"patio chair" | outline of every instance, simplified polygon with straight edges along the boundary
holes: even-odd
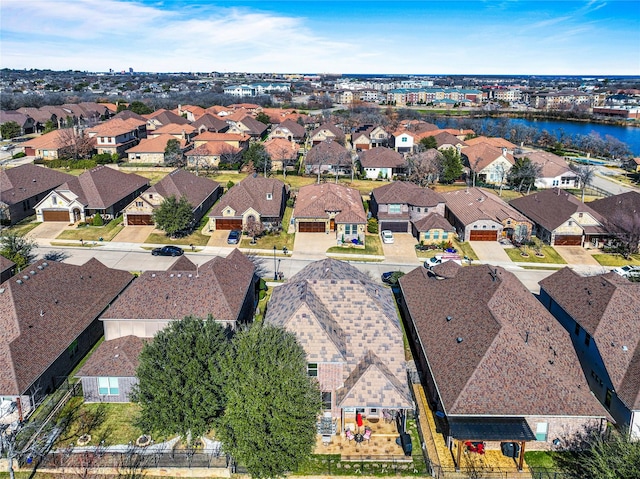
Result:
[[[345,435],[346,437],[349,441],[354,440],[355,436],[351,429],[347,429],[345,432]]]
[[[363,435],[363,440],[365,440],[368,442],[370,442],[371,435],[372,433],[372,429],[368,427],[365,427],[365,431]]]

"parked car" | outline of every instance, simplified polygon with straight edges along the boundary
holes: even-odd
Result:
[[[240,241],[242,233],[241,230],[231,230],[228,235],[227,242],[229,244],[238,244]]]
[[[152,251],[152,255],[157,256],[179,256],[184,254],[184,250],[176,246],[168,245],[162,247],[154,248]]]
[[[626,265],[613,269],[614,272],[626,278],[640,276],[640,266]]]
[[[11,144],[7,144],[0,147],[0,150],[4,151],[8,151],[14,149],[15,147],[15,145]]]
[[[424,267],[428,269],[434,266],[450,260],[455,262],[458,264],[462,265],[462,260],[459,255],[455,254],[440,254],[428,259],[424,262]]]
[[[394,243],[394,238],[393,233],[389,230],[382,230],[381,232],[382,242],[387,244],[391,244]]]
[[[383,283],[391,285],[396,285],[400,277],[404,276],[405,273],[401,271],[387,271],[389,272],[385,272],[381,275],[381,279]]]

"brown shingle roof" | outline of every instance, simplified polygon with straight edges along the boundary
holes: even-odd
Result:
[[[540,286],[566,313],[583,327],[595,340],[600,354],[618,395],[630,409],[640,409],[640,283],[633,283],[613,272],[598,276],[582,277],[569,268],[563,268],[540,282]]]
[[[145,115],[148,119],[161,124],[161,125],[176,124],[182,124],[184,125],[189,124],[189,121],[185,118],[169,110],[159,110],[149,115]]]
[[[78,198],[88,209],[106,209],[113,205],[130,194],[150,183],[148,179],[133,173],[129,174],[121,172],[105,166],[99,166],[81,174],[77,177],[61,185],[60,190],[68,189],[78,196]]]
[[[602,222],[604,221],[601,216],[573,195],[561,189],[555,188],[553,189],[540,191],[529,195],[511,200],[509,204],[536,223],[542,226],[549,231],[553,231],[569,219],[574,213],[579,212],[590,214],[596,220]]]
[[[407,385],[401,330],[391,291],[373,282],[355,267],[341,261],[326,259],[309,265],[273,292],[265,321],[286,328],[295,333],[306,352],[309,362],[343,364],[339,383],[345,384],[337,396],[338,403],[343,407],[355,405],[371,407],[387,407],[404,408],[412,405]]]
[[[303,186],[299,189],[293,214],[294,218],[328,218],[328,212],[339,212],[334,219],[339,222],[346,222],[363,223],[367,221],[367,217],[362,203],[362,199],[358,190],[338,184],[330,183],[322,183]]]
[[[297,123],[297,122],[290,119],[286,119],[279,123],[278,127],[274,127],[274,129],[279,127],[288,129],[292,134],[294,139],[301,139],[305,137],[306,131],[304,126]]]
[[[328,140],[319,143],[313,146],[307,153],[304,161],[306,165],[318,165],[325,166],[329,165],[342,166],[346,166],[351,165],[351,156],[348,150],[340,144],[334,141]]]
[[[441,229],[448,232],[455,232],[455,228],[443,217],[437,213],[429,213],[429,214],[420,219],[413,222],[414,227],[420,232],[424,232],[428,231],[432,229]]]
[[[368,168],[402,167],[406,164],[404,157],[399,153],[392,149],[385,147],[377,147],[369,150],[365,150],[359,153],[359,159],[363,168]]]
[[[400,278],[401,292],[420,341],[419,347],[425,354],[447,415],[497,415],[501,416],[538,415],[560,415],[605,417],[606,413],[590,392],[568,334],[511,272],[488,265],[461,267],[453,278],[443,279],[428,277],[426,268],[420,267]]]
[[[610,228],[614,225],[613,230],[620,228],[624,231],[629,232],[640,229],[640,192],[634,191],[628,192],[596,200],[588,203],[588,206],[601,215],[604,219],[605,225]]]
[[[187,142],[183,139],[178,140],[176,137],[169,134],[162,134],[157,136],[142,139],[139,144],[125,151],[125,153],[164,153],[169,140],[177,140],[181,149],[185,149]]]
[[[139,356],[145,344],[145,339],[130,335],[104,342],[98,346],[78,372],[76,373],[76,377],[135,377],[137,368],[139,363]]]
[[[467,157],[470,169],[477,172],[482,170],[504,154],[503,153],[502,149],[493,146],[486,143],[478,143],[478,144],[464,148],[461,153]],[[513,165],[515,161],[513,157],[510,153],[506,153],[505,157],[507,161]]]
[[[72,175],[67,174],[29,163],[12,168],[0,169],[0,201],[8,205],[12,205],[20,202],[24,200],[49,191],[54,188],[59,186],[67,181],[74,179]]]
[[[197,271],[198,267],[191,260],[190,261],[186,255],[181,255],[166,271]]]
[[[272,178],[265,178],[254,174],[247,177],[227,191],[215,205],[209,215],[211,217],[221,217],[224,209],[229,206],[236,212],[236,216],[241,216],[247,209],[252,208],[258,212],[262,217],[280,217],[284,192],[284,183],[278,179]],[[267,199],[269,193],[272,199]]]
[[[317,128],[311,132],[309,136],[312,137],[324,131],[325,135],[329,137],[334,136],[335,140],[341,143],[344,141],[345,136],[341,129],[335,125],[331,123],[323,123]]]
[[[504,220],[509,218],[517,221],[530,222],[527,218],[494,194],[486,192],[478,188],[469,188],[464,190],[459,190],[441,193],[448,209],[465,225],[472,223],[479,220],[492,220],[500,223]]]
[[[434,207],[444,202],[444,198],[438,193],[428,188],[420,186],[410,182],[395,181],[372,190],[372,194],[378,204],[407,204],[413,206],[417,206]]]
[[[40,260],[0,285],[0,364],[0,388],[1,394],[13,395],[25,392],[40,376],[99,315],[132,280],[133,276],[127,272],[108,268],[94,258],[81,266]]]
[[[209,131],[214,132],[225,131],[228,129],[229,125],[218,117],[209,113],[205,113],[205,114],[199,117],[192,125],[195,129],[199,129],[202,125]]]
[[[217,182],[205,177],[198,176],[188,171],[182,169],[178,169],[171,172],[149,189],[149,192],[156,192],[165,199],[171,196],[178,198],[184,196],[193,207],[197,207],[214,193],[220,186]]]
[[[253,283],[254,267],[253,263],[235,248],[226,258],[216,257],[199,267],[195,273],[192,268],[182,272],[172,269],[168,271],[145,271],[114,303],[103,315],[101,319],[123,319],[127,320],[148,319],[179,320],[190,314],[205,319],[210,313],[216,320],[227,321],[235,321],[239,318],[243,304],[249,289]]]

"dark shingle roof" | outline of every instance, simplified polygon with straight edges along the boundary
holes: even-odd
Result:
[[[426,216],[418,220],[413,222],[413,224],[417,231],[421,232],[425,232],[434,229],[441,229],[448,232],[455,232],[455,228],[443,217],[437,213],[431,213]]]
[[[598,276],[582,277],[569,268],[563,268],[540,282],[541,288],[572,318],[584,328],[596,342],[600,354],[618,395],[629,408],[640,409],[640,283],[631,282],[613,272]]]
[[[351,165],[351,156],[348,150],[339,143],[330,140],[321,142],[312,147],[307,153],[304,161],[306,165],[315,165],[326,166],[330,165],[341,166],[347,166]]]
[[[372,194],[378,204],[407,204],[413,206],[417,206],[434,207],[444,202],[444,198],[438,193],[428,188],[417,185],[413,183],[400,181],[395,181],[372,190]]]
[[[212,195],[216,189],[220,187],[219,183],[208,178],[199,176],[182,169],[178,169],[171,172],[161,180],[150,188],[149,192],[156,192],[165,199],[173,195],[177,198],[184,196],[193,207],[195,208]]]
[[[96,349],[77,373],[75,377],[135,377],[137,368],[139,363],[138,359],[145,343],[145,339],[130,335],[101,343]]]
[[[590,392],[568,334],[511,272],[488,265],[461,267],[453,278],[445,279],[429,277],[425,268],[420,267],[400,278],[401,292],[430,367],[446,413],[450,415],[498,415],[502,416],[535,415],[560,415],[605,417],[606,413]]]
[[[589,203],[587,205],[605,218],[605,222],[607,226],[614,225],[613,229],[619,228],[625,231],[637,231],[640,227],[640,192],[634,191],[628,192],[596,200]]]
[[[405,159],[401,154],[392,149],[385,147],[377,147],[369,150],[365,150],[359,153],[359,159],[363,168],[400,167],[405,166]]]
[[[94,258],[81,266],[54,262],[38,261],[0,285],[0,357],[0,364],[7,365],[0,368],[0,394],[19,394],[25,392],[37,379],[99,315],[132,280],[133,276],[127,272],[108,268]]]
[[[59,186],[64,183],[76,177],[44,167],[34,165],[29,163],[15,167],[0,170],[0,200],[8,205],[12,205],[39,194],[41,194]]]
[[[281,211],[284,192],[284,183],[278,179],[272,178],[265,178],[257,175],[250,175],[228,190],[214,206],[209,215],[211,217],[221,217],[224,209],[229,206],[236,212],[236,216],[241,216],[247,209],[252,208],[258,212],[261,216],[268,217],[279,217]],[[267,199],[269,194],[272,199]]]
[[[525,216],[505,202],[496,195],[484,191],[478,188],[468,188],[466,189],[446,192],[442,194],[448,208],[465,226],[479,220],[492,220],[501,223],[503,220],[511,218],[517,221],[527,222],[529,221]]]
[[[367,218],[359,191],[339,184],[329,183],[323,183],[303,186],[299,189],[293,214],[295,218],[328,218],[328,212],[338,212],[335,217],[337,222],[365,223]]]

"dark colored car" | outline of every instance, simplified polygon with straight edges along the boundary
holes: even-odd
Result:
[[[386,284],[392,285],[396,285],[398,281],[398,279],[404,275],[405,273],[401,271],[387,271],[389,272],[384,272],[381,276],[382,281]]]
[[[227,241],[228,244],[238,244],[240,241],[242,232],[239,230],[231,230],[229,233]]]
[[[157,256],[179,256],[184,254],[184,250],[180,247],[168,245],[161,247],[152,249],[152,255]]]

